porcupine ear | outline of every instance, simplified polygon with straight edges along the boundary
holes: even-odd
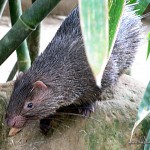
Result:
[[[34,88],[42,88],[47,89],[47,86],[41,81],[36,81],[34,84]]]

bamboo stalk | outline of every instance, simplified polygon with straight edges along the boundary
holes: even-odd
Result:
[[[36,0],[29,9],[26,10],[20,17],[14,25],[9,31],[0,41],[0,66],[12,53],[22,42],[32,31],[34,31],[39,24],[49,13],[58,3],[61,0]]]
[[[16,49],[18,62],[18,70],[21,71],[27,71],[25,70],[29,69],[30,65],[30,60],[29,51],[28,49],[26,40],[24,40],[24,42]],[[13,26],[21,15],[22,13],[21,1],[19,0],[9,0],[10,15],[11,19],[12,26]]]
[[[38,56],[40,48],[40,35],[41,25],[39,24],[35,31],[32,32],[30,36],[29,36],[27,41],[28,43],[29,50],[31,62],[31,65],[37,56]]]
[[[30,36],[29,36],[27,41],[29,49],[30,57],[31,61],[31,65],[37,56],[38,56],[40,48],[40,38],[41,24],[39,24],[36,29],[36,30],[32,32]],[[33,3],[37,0],[32,0],[32,4]]]

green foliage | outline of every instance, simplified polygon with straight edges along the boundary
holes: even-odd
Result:
[[[33,31],[27,39],[27,41],[29,49],[30,56],[31,60],[31,64],[32,64],[34,60],[35,60],[39,53],[40,49],[39,50],[40,46],[40,38],[41,24],[39,24],[36,29],[37,30]],[[37,0],[32,0],[32,4],[33,3]]]
[[[128,3],[129,4],[133,4],[137,2],[137,0],[129,0]]]
[[[109,49],[111,52],[111,48],[112,49],[116,38],[115,38],[117,34],[117,29],[119,28],[119,24],[120,18],[121,17],[124,5],[124,0],[114,1],[116,0],[112,1],[111,6],[109,10]]]
[[[149,150],[150,148],[150,143],[149,145],[150,137],[150,130],[149,130],[146,141],[147,143],[146,145],[145,143],[144,150]]]
[[[137,121],[136,121],[132,130],[130,142],[131,142],[133,134],[133,133],[135,129],[147,116],[150,112],[150,106],[149,108],[150,104],[150,81],[149,83],[146,90],[143,98],[138,110],[137,119]]]
[[[142,111],[149,111],[150,109],[149,105],[150,107],[150,82],[149,82],[146,90],[143,98],[139,108],[137,119],[139,119],[141,117]]]
[[[150,111],[150,82],[149,82],[146,89],[144,96],[139,107],[137,117],[137,121],[136,121],[132,130],[130,142],[132,139],[133,133],[136,127],[142,122],[142,132],[145,134],[145,131],[146,133],[149,127],[147,124],[147,120],[146,122],[144,119],[149,115]],[[137,2],[139,2],[135,5],[134,9],[138,11],[136,12],[140,15],[142,15],[144,11],[145,11],[147,7],[150,3],[150,0],[130,0],[130,2],[131,4]],[[148,44],[147,58],[148,58],[150,51],[150,41]],[[146,150],[150,149],[150,144],[146,144],[144,148],[144,150]],[[150,130],[147,137],[147,141],[145,142],[150,142]],[[148,36],[148,41],[150,38],[150,33]],[[141,121],[143,121],[144,120],[144,122]]]
[[[150,0],[129,0],[129,4],[135,4],[136,2],[135,9],[136,10],[138,11],[136,12],[140,15],[142,15],[146,9],[149,4],[150,4]]]
[[[30,60],[29,51],[28,49],[26,40],[16,49],[17,55],[17,65],[18,70],[23,72],[27,70],[28,68],[29,70],[30,64]],[[9,0],[9,4],[10,14],[12,26],[14,25],[17,20],[18,20],[19,16],[21,16],[22,12],[21,3],[19,0]]]
[[[106,0],[102,0],[101,2],[93,0],[81,0],[83,1],[79,1],[80,15],[81,20],[81,24],[83,35],[86,51],[86,52],[88,59],[90,65],[94,74],[97,75],[99,72],[102,66],[103,62],[107,55],[108,47],[108,4]]]
[[[137,119],[137,121],[136,121],[132,130],[132,131],[130,142],[132,139],[133,133],[136,127],[150,114],[150,82],[149,82],[144,95],[138,110]],[[144,127],[146,127],[145,130],[147,130],[147,123],[146,125],[147,121],[144,121],[142,125]],[[147,143],[146,148],[150,148],[150,144],[149,146]],[[150,139],[150,133],[147,138],[147,140]],[[143,132],[144,130],[144,128],[142,128]]]
[[[148,59],[150,52],[150,32],[148,35],[148,44],[147,55],[147,59]]]
[[[28,38],[27,42],[28,40],[29,53],[30,51],[31,65],[35,59],[38,55],[39,53],[40,41],[40,37],[41,25],[39,24],[36,29],[36,30],[32,32]]]
[[[89,63],[95,75],[99,74],[99,72],[103,72],[104,69],[108,59],[108,57],[111,52],[112,47],[113,47],[119,25],[120,18],[122,14],[124,4],[125,0],[103,0],[99,1],[91,0],[80,0],[79,3],[81,22],[81,26],[87,55]],[[38,25],[41,21],[56,5],[60,0],[36,0],[34,4],[28,9],[27,9],[19,19],[14,21],[16,22],[10,31],[1,39],[0,44],[0,66],[4,62],[13,51],[22,43],[24,39],[26,39],[33,30],[35,30]],[[150,83],[149,83],[146,90],[138,111],[137,117],[137,121],[134,126],[133,131],[136,127],[142,120],[146,118],[150,111]],[[130,0],[129,3],[131,4],[137,3],[134,8],[140,16],[145,10],[150,2],[150,0]],[[2,12],[4,7],[4,3],[0,5],[0,12]],[[150,42],[148,48],[147,57],[149,56],[150,50]],[[145,145],[145,149],[150,149],[149,145]],[[21,59],[21,54],[18,49],[18,55]],[[150,139],[150,130],[147,138]],[[150,40],[150,33],[148,37]],[[2,1],[5,2],[7,1]]]
[[[89,63],[95,76],[99,74],[100,72],[102,73],[105,67],[109,56],[108,51],[112,52],[111,51],[112,47],[113,47],[119,25],[119,21],[122,14],[124,4],[124,0],[117,1],[113,0],[109,0],[108,3],[104,0],[100,2],[98,1],[91,0],[87,1],[85,0],[81,0],[83,1],[79,1],[80,11],[81,22],[81,26],[83,34],[84,41],[86,49],[86,53],[88,58]],[[109,18],[108,15],[108,8],[109,10]],[[108,24],[109,21],[109,26]]]
[[[56,5],[60,0],[54,0],[56,1],[50,0],[36,0],[31,7],[24,12],[17,21],[14,25],[9,31],[0,41],[0,66],[12,53],[29,35],[33,30],[35,30],[38,25],[48,14]]]
[[[138,10],[138,14],[141,15],[143,14],[147,7],[150,3],[150,0],[137,0],[138,4],[139,5],[135,6],[135,9]]]

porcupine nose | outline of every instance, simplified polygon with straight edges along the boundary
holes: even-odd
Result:
[[[15,125],[15,121],[12,119],[6,118],[6,122],[9,127],[13,127]]]
[[[7,125],[10,127],[22,128],[24,125],[26,121],[26,119],[24,117],[20,116],[16,116],[12,118],[8,118],[7,116],[6,121]]]

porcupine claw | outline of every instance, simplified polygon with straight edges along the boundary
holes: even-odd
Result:
[[[40,128],[41,132],[45,135],[47,135],[48,132],[51,128],[51,123],[52,119],[50,118],[53,116],[49,116],[48,118],[41,119],[40,122]]]
[[[92,113],[94,112],[95,108],[94,104],[88,104],[90,105],[83,106],[80,108],[79,109],[79,114],[83,115],[85,117],[89,117],[91,114]]]

